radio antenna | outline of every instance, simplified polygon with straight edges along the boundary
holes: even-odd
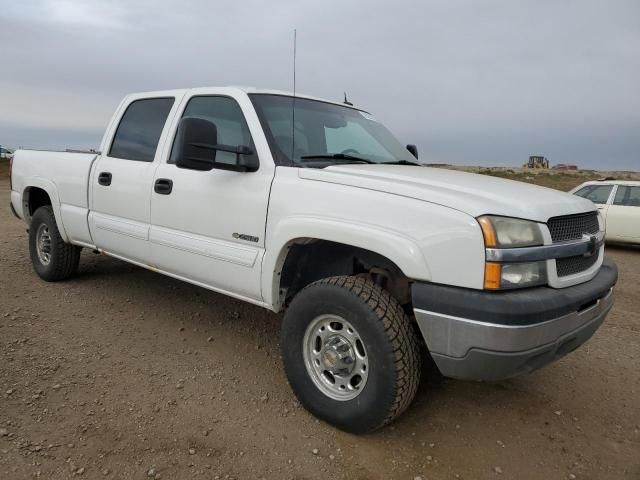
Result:
[[[297,39],[297,31],[298,30],[294,29],[293,44],[293,88],[292,111],[292,133],[291,162],[295,163],[294,159],[295,145],[295,111],[296,89],[296,61]]]
[[[297,35],[297,31],[298,30],[294,29],[293,50],[293,95],[295,99],[296,87],[296,65]]]

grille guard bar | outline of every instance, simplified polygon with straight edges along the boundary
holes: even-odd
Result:
[[[583,235],[582,239],[539,246],[501,249],[497,248],[486,248],[486,260],[489,262],[502,262],[506,263],[519,262],[530,262],[561,258],[580,256],[591,256],[597,254],[601,245],[604,243],[604,232],[601,231],[593,235]]]

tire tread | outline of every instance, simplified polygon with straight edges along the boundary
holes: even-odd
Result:
[[[387,291],[365,278],[353,276],[335,276],[319,280],[308,285],[303,290],[322,284],[331,285],[345,289],[354,294],[372,310],[382,324],[393,350],[393,361],[396,379],[393,402],[386,416],[382,422],[370,430],[376,430],[391,422],[406,410],[416,395],[420,380],[421,364],[421,356],[419,344],[414,328],[399,302]]]
[[[33,265],[37,273],[43,279],[51,282],[64,280],[74,275],[77,271],[80,258],[81,248],[72,244],[66,243],[60,234],[53,211],[52,206],[42,206],[36,210],[32,218],[30,230],[30,247]],[[38,222],[43,223],[39,218],[44,215],[50,230],[52,246],[52,254],[51,263],[52,267],[49,271],[43,272],[36,268],[36,264],[39,260],[35,251],[35,245]]]

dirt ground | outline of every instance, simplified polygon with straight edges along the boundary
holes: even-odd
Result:
[[[396,423],[374,434],[360,437],[343,433],[317,420],[300,408],[287,384],[279,356],[279,315],[92,252],[83,252],[79,275],[71,281],[53,284],[40,281],[29,264],[25,226],[10,214],[8,181],[0,179],[0,479],[42,478],[173,479],[242,479],[246,478],[293,479],[640,479],[640,249],[611,247],[607,250],[621,268],[616,303],[605,324],[587,344],[561,361],[525,377],[493,384],[443,380],[432,374],[424,378],[414,404]]]

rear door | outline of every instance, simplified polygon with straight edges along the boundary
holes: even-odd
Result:
[[[259,303],[262,299],[260,285],[262,259],[265,247],[265,231],[269,193],[275,170],[267,143],[252,105],[247,94],[220,89],[194,92],[183,100],[180,114],[176,118],[161,161],[155,174],[155,188],[151,197],[151,232],[150,237],[154,264],[160,269],[172,275],[209,288]],[[217,169],[202,171],[179,168],[175,165],[176,152],[172,150],[178,121],[185,116],[201,117],[213,123],[217,130],[217,143],[232,146],[246,145],[261,159],[259,169],[254,172],[239,172]],[[218,150],[215,161],[230,163],[235,162],[235,154]],[[224,92],[219,94],[212,94],[207,92]]]
[[[606,218],[607,238],[611,240],[615,240],[627,242],[640,242],[640,186],[626,185],[618,185],[613,202],[609,205]]]
[[[90,231],[95,245],[110,254],[141,264],[149,264],[151,260],[151,252],[149,243],[150,211],[150,200],[154,173],[157,166],[155,159],[164,128],[176,102],[175,96],[170,95],[151,98],[139,98],[126,102],[117,125],[112,125],[113,133],[105,146],[103,141],[103,153],[94,166],[90,182],[91,208],[89,216]]]

